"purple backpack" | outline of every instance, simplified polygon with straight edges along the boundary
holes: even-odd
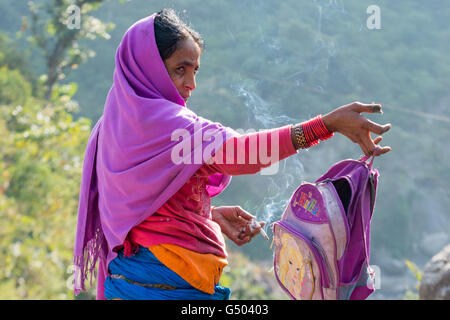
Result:
[[[280,220],[273,224],[273,231],[275,247],[274,254],[274,272],[279,284],[292,299],[337,300],[365,300],[374,290],[374,273],[369,264],[370,230],[370,223],[375,203],[377,184],[379,175],[378,170],[372,168],[374,156],[369,164],[367,155],[359,160],[343,160],[332,166],[329,171],[314,183],[303,182],[293,194]]]

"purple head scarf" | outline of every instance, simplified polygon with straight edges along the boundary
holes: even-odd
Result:
[[[182,142],[173,139],[172,134],[178,129],[183,129],[187,133],[182,140],[189,138],[192,142],[183,151],[183,157],[193,160],[198,152],[204,155],[205,149],[215,150],[228,138],[239,134],[234,130],[198,116],[186,107],[184,102],[170,78],[158,51],[154,34],[154,20],[156,13],[133,24],[124,35],[116,53],[113,84],[108,94],[103,114],[94,127],[89,138],[84,160],[79,200],[77,232],[74,249],[74,294],[86,290],[85,281],[90,278],[91,285],[96,273],[96,264],[98,259],[99,263],[97,290],[97,299],[104,299],[103,283],[107,275],[107,264],[118,255],[112,249],[122,245],[130,229],[144,220],[158,209],[185,184],[188,179],[208,160],[201,157],[200,161],[186,161],[179,163],[173,161],[172,149]],[[216,174],[208,178],[207,190],[211,197],[220,193],[229,184],[231,176]],[[211,145],[216,143],[216,149],[210,149]],[[205,137],[209,131],[209,140]],[[200,135],[200,139],[193,139]]]

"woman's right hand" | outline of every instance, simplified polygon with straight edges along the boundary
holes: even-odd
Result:
[[[378,137],[373,140],[370,135],[370,132],[380,135],[385,133],[391,128],[391,124],[381,125],[370,120],[361,115],[362,112],[373,113],[382,113],[382,109],[380,104],[365,104],[358,102],[354,102],[350,104],[342,106],[323,116],[322,121],[330,132],[339,132],[348,138],[353,142],[358,143],[366,156],[378,156],[391,151],[391,147],[382,147],[375,145],[382,140],[382,137]]]
[[[211,213],[212,215],[212,220],[219,224],[223,233],[232,241],[239,246],[247,243],[262,230],[260,229],[265,226],[266,222],[260,222],[252,223],[252,219],[256,221],[256,217],[246,211],[239,206],[222,206],[220,207],[215,207]]]

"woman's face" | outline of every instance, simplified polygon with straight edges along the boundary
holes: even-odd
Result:
[[[191,91],[195,89],[196,85],[195,77],[200,66],[201,47],[190,37],[188,38],[180,42],[177,49],[169,58],[164,61],[165,66],[171,79],[176,87],[178,91],[185,101],[190,97]]]

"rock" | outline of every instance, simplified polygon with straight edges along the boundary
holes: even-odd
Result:
[[[425,300],[450,300],[450,243],[440,252],[432,257],[431,261],[426,264],[425,268],[424,268],[419,290],[419,298]]]

